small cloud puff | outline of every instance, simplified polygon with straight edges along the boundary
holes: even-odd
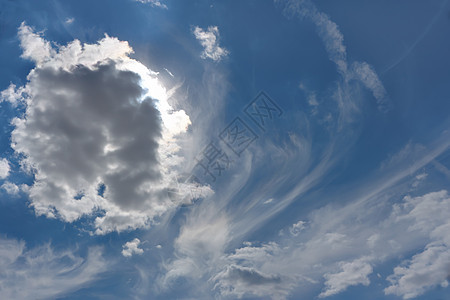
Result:
[[[66,24],[72,24],[75,20],[75,18],[71,17],[73,18],[67,18],[65,21]]]
[[[201,55],[201,58],[205,59],[209,58],[215,61],[219,61],[226,56],[230,53],[227,49],[220,47],[218,42],[219,36],[219,30],[217,26],[209,26],[206,31],[196,25],[193,32],[196,38],[200,43],[204,49]]]
[[[298,221],[297,223],[293,224],[289,230],[290,232],[293,236],[297,236],[299,235],[301,231],[305,229],[305,224],[307,224],[303,221]]]
[[[136,238],[131,241],[126,243],[121,247],[123,247],[122,254],[125,257],[130,257],[135,254],[141,255],[144,251],[143,249],[139,248],[141,241],[137,238]]]
[[[8,181],[1,186],[2,190],[3,189],[10,195],[16,195],[20,192],[20,188],[15,184]]]

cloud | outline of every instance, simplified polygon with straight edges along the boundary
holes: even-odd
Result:
[[[295,236],[299,235],[301,231],[305,229],[305,226],[306,222],[302,221],[298,221],[298,222],[292,225],[289,230],[291,234]]]
[[[273,299],[283,299],[289,292],[289,287],[286,287],[280,276],[272,274],[265,274],[253,268],[235,265],[230,265],[211,279],[212,280],[217,282],[214,287],[214,289],[218,289],[223,296],[228,296],[241,298],[247,295],[259,296],[259,297],[271,294]]]
[[[107,264],[102,256],[102,252],[100,248],[91,248],[85,258],[78,256],[74,252],[70,251],[55,252],[50,245],[45,245],[30,249],[27,249],[24,242],[13,239],[0,238],[0,298],[5,299],[43,299],[58,298],[62,296],[88,286],[94,282],[102,272],[107,271]]]
[[[174,251],[174,259],[165,264],[167,278],[183,277],[191,285],[200,285],[208,291],[212,283],[217,294],[211,297],[237,298],[247,296],[285,298],[295,291],[297,295],[308,289],[308,285],[324,282],[323,295],[340,293],[350,286],[370,284],[369,276],[380,263],[392,258],[409,253],[426,244],[427,233],[404,235],[413,220],[403,223],[390,215],[392,206],[403,184],[409,176],[429,163],[430,159],[448,148],[448,141],[433,149],[418,152],[412,166],[411,160],[399,157],[401,163],[393,162],[373,177],[363,178],[356,185],[350,184],[342,190],[322,197],[327,191],[321,188],[321,183],[328,184],[328,177],[337,163],[345,163],[348,154],[358,137],[358,123],[362,118],[360,85],[368,86],[381,110],[385,95],[379,79],[371,66],[365,63],[352,63],[347,57],[343,36],[338,27],[327,15],[320,13],[311,1],[287,1],[301,8],[295,12],[314,22],[328,52],[328,56],[336,65],[340,77],[333,85],[333,95],[319,98],[309,97],[311,108],[326,109],[328,98],[335,101],[336,109],[331,111],[333,119],[330,123],[329,137],[323,148],[318,148],[311,135],[315,132],[314,124],[306,118],[302,127],[309,129],[291,135],[291,140],[280,146],[267,143],[268,147],[252,149],[251,163],[241,167],[242,173],[252,170],[245,175],[257,174],[257,184],[242,176],[239,184],[221,183],[220,190],[226,191],[222,196],[217,190],[214,197],[194,207],[188,214],[189,221],[182,226]],[[234,248],[246,240],[252,240],[262,232],[280,231],[271,222],[290,205],[297,207],[294,203],[301,205],[301,218],[309,225],[296,235],[283,235],[279,240],[263,241],[261,246]],[[199,214],[198,210],[206,208],[205,202],[217,203],[210,214],[214,216],[227,212],[227,221],[220,226],[216,233],[228,237],[219,243],[214,243],[212,239],[220,239],[209,232],[209,228],[216,228],[216,219]],[[306,215],[316,201],[329,204]],[[268,205],[262,205],[264,199],[273,198],[275,193],[277,200]],[[199,240],[185,238],[207,231]],[[285,228],[285,232],[294,227],[298,219]],[[265,282],[269,288],[262,287],[254,282]],[[264,167],[259,167],[257,158],[264,162]],[[271,165],[271,161],[282,161],[278,164]],[[252,183],[262,191],[252,188]],[[295,118],[298,125],[302,118]],[[210,241],[205,237],[214,236]],[[204,287],[206,280],[210,285]],[[292,169],[294,161],[297,167]]]
[[[9,194],[12,195],[16,195],[20,192],[20,188],[15,184],[8,181],[4,183],[3,183],[1,187],[3,189]]]
[[[326,280],[325,285],[325,290],[318,297],[326,297],[337,294],[347,289],[347,287],[361,284],[367,286],[371,283],[368,277],[373,271],[371,266],[364,257],[350,262],[343,262],[339,263],[341,272],[335,273],[327,273],[323,276]]]
[[[218,294],[204,298],[225,297],[235,298],[245,295],[283,298],[295,291],[301,293],[307,284],[317,285],[328,274],[324,281],[329,283],[328,287],[337,293],[354,284],[366,284],[369,270],[385,259],[408,253],[424,242],[425,236],[403,236],[408,225],[397,224],[395,218],[389,218],[393,198],[388,202],[385,192],[413,170],[417,170],[416,166],[407,170],[399,168],[392,172],[382,173],[379,181],[348,187],[348,192],[341,194],[338,202],[335,193],[327,198],[314,198],[310,192],[316,186],[319,193],[327,194],[320,186],[324,178],[352,145],[357,136],[355,122],[348,126],[330,130],[330,140],[325,150],[315,148],[309,132],[292,134],[287,147],[274,145],[255,150],[256,154],[250,157],[252,163],[242,163],[242,171],[245,175],[258,174],[258,184],[265,187],[261,193],[249,187],[253,183],[242,175],[237,185],[222,183],[220,188],[226,195],[215,194],[214,198],[205,199],[191,208],[174,244],[174,256],[163,263],[165,274],[158,282],[163,288],[185,280],[198,291],[203,290],[209,292],[212,284]],[[342,79],[337,81],[335,92],[331,97],[339,105],[333,113],[333,119],[346,124],[348,116],[352,117],[358,112],[360,95],[354,87],[359,83],[353,76],[354,70],[348,65],[343,37],[338,28],[326,15],[321,15],[317,24],[330,31],[321,35],[333,40],[328,43],[329,57],[335,60]],[[297,201],[302,203],[302,214],[310,209],[309,202],[316,200],[333,203],[302,217],[309,226],[296,236],[286,235],[278,241],[262,241],[262,245],[235,249],[236,245],[241,245],[243,240],[253,240],[255,231],[262,232],[267,228],[274,231],[272,220],[289,205]],[[288,168],[277,167],[285,172],[274,173],[268,164],[270,159],[284,161]],[[277,200],[268,205],[263,205],[261,200],[273,197],[275,192]],[[357,278],[351,278],[346,270],[353,268],[359,271]],[[257,171],[271,169],[268,185],[264,181],[264,172]],[[257,158],[265,162],[265,168],[258,169]],[[210,211],[205,210],[208,206],[207,202],[216,204]],[[317,107],[318,99],[311,98],[311,105]],[[320,102],[320,110],[325,106],[326,96]],[[297,223],[293,223],[286,227],[286,233]],[[257,282],[265,282],[268,288],[262,287]],[[298,127],[310,128],[311,124],[305,121],[305,126]],[[271,154],[267,161],[262,152]],[[291,173],[294,161],[298,167]],[[366,256],[364,263],[357,260]],[[208,214],[198,213],[204,209]],[[184,279],[175,281],[179,276]],[[282,184],[289,181],[289,186]],[[257,241],[250,245],[258,245]]]
[[[71,17],[73,18],[66,18],[66,20],[64,22],[67,24],[72,24],[75,20],[75,18]]]
[[[404,202],[400,205],[396,205],[394,215],[399,222],[413,222],[407,229],[411,232],[423,232],[429,236],[431,240],[426,246],[423,252],[418,253],[401,265],[394,268],[394,273],[388,277],[388,281],[392,284],[384,290],[386,294],[393,294],[401,296],[405,299],[410,299],[421,295],[430,289],[440,285],[447,288],[450,275],[450,197],[447,191],[443,190],[438,192],[429,193],[419,197],[405,197]]]
[[[352,65],[352,70],[355,77],[364,84],[365,87],[371,91],[374,97],[377,101],[380,107],[384,107],[387,103],[387,93],[381,81],[372,66],[371,66],[365,62],[354,62]]]
[[[0,160],[0,179],[4,179],[8,177],[10,172],[10,167],[9,163],[7,159],[4,158]]]
[[[385,289],[385,294],[394,294],[408,298],[420,295],[429,289],[438,285],[446,286],[450,270],[450,221],[450,200],[447,191],[442,191],[425,194],[419,197],[406,197],[402,202],[392,205],[384,201],[381,194],[374,195],[371,199],[378,202],[374,206],[371,201],[351,203],[340,208],[327,206],[312,212],[309,216],[308,227],[304,229],[304,234],[296,236],[285,236],[277,243],[264,244],[260,246],[239,248],[234,253],[226,256],[231,265],[251,268],[269,278],[281,278],[279,284],[285,286],[287,296],[293,288],[305,282],[317,283],[319,276],[325,277],[324,288],[319,297],[327,297],[340,293],[350,286],[370,284],[369,276],[377,264],[402,254],[412,251],[430,239],[425,251],[416,255],[401,266],[394,269],[394,274],[388,277],[391,286]],[[232,284],[236,284],[236,295],[242,295],[245,287],[245,294],[276,296],[271,292],[261,293],[258,286],[230,280],[227,272],[222,271],[217,279],[227,279],[223,285],[227,294],[233,293]],[[384,204],[390,206],[391,214],[386,214],[382,220],[375,215],[385,208]],[[365,223],[355,227],[354,223],[364,218]]]
[[[274,242],[257,246],[247,246],[237,249],[232,253],[224,256],[225,259],[218,263],[223,265],[217,272],[217,274],[211,277],[210,281],[215,283],[214,288],[219,291],[221,295],[241,298],[245,296],[254,296],[265,297],[269,296],[273,299],[284,299],[291,293],[293,288],[306,281],[309,282],[318,283],[297,272],[292,273],[279,266],[280,258],[287,254],[286,249],[282,249],[278,244]]]
[[[0,102],[6,101],[11,103],[13,106],[17,106],[18,102],[18,99],[23,98],[26,92],[24,87],[15,88],[17,86],[11,83],[8,87],[8,88],[0,92]]]
[[[426,173],[423,173],[419,174],[415,176],[415,180],[412,184],[412,188],[413,187],[415,188],[419,186],[421,182],[422,182],[427,178],[428,174]]]
[[[219,46],[219,30],[217,26],[209,26],[206,31],[196,25],[193,32],[196,38],[200,43],[204,49],[201,55],[203,59],[209,58],[215,61],[219,61],[225,57],[229,54],[228,50]]]
[[[150,4],[153,7],[157,7],[165,9],[169,9],[168,8],[165,4],[162,3],[158,0],[135,0],[135,1],[146,4]]]
[[[320,297],[326,297],[337,294],[354,285],[370,285],[369,276],[376,267],[387,260],[409,253],[424,245],[431,239],[431,247],[435,241],[442,245],[448,236],[449,205],[446,191],[426,194],[420,197],[407,197],[397,204],[392,205],[392,193],[399,187],[389,188],[385,183],[393,180],[384,176],[382,181],[373,186],[365,186],[358,195],[351,199],[345,204],[329,204],[308,214],[304,222],[308,224],[299,235],[283,235],[280,240],[252,246],[257,243],[246,243],[244,247],[228,250],[233,244],[239,242],[241,230],[232,215],[227,222],[217,222],[217,217],[212,217],[214,209],[205,214],[197,213],[189,216],[190,220],[185,224],[175,245],[177,259],[166,266],[171,278],[184,277],[193,280],[192,284],[208,279],[208,283],[213,284],[215,291],[224,297],[270,297],[276,299],[287,299],[291,293],[308,290],[308,285],[317,285],[324,278],[324,287]],[[433,267],[423,269],[429,277],[421,288],[425,290],[436,285],[446,286],[446,251],[443,247],[438,249],[442,254],[440,259],[430,260],[424,265]],[[400,279],[404,273],[396,271],[399,276],[390,276],[394,287],[386,291],[396,290],[395,283],[405,281]],[[420,270],[414,263],[405,263],[415,270]],[[213,233],[227,239],[220,239],[220,243],[212,242],[219,239]],[[418,284],[411,284],[408,288],[417,288]],[[296,228],[297,222],[287,228]],[[223,200],[215,198],[216,203]],[[350,197],[344,194],[344,198]]]
[[[22,23],[19,29],[18,33],[21,43],[23,51],[22,57],[28,59],[32,60],[39,66],[46,61],[47,61],[57,53],[51,46],[50,42],[46,41],[37,33],[33,32],[32,28]]]
[[[313,2],[309,0],[275,0],[275,2],[284,3],[284,12],[288,15],[296,16],[311,21],[316,27],[318,34],[322,40],[328,54],[329,59],[334,62],[339,73],[343,76],[345,81],[354,79],[360,82],[371,91],[377,102],[378,106],[381,111],[385,111],[389,106],[387,94],[385,89],[381,81],[372,66],[365,62],[355,62],[349,64],[346,47],[344,43],[344,36],[336,23],[332,21],[328,15],[319,11]]]
[[[122,255],[126,257],[130,257],[135,254],[136,254],[140,255],[144,253],[144,250],[140,248],[139,247],[141,243],[139,239],[137,238],[136,238],[129,242],[126,242],[123,246]]]
[[[318,102],[316,93],[314,91],[310,91],[306,86],[304,83],[300,83],[299,85],[300,91],[301,89],[304,93],[307,99],[309,105],[311,109],[311,111],[313,115],[317,115],[318,111],[319,102]]]
[[[386,295],[391,294],[404,297],[402,299],[411,299],[423,294],[428,290],[434,288],[439,285],[446,288],[448,285],[448,279],[450,275],[450,245],[443,245],[438,243],[434,243],[426,246],[424,251],[414,256],[410,261],[406,262],[405,266],[399,266],[394,269],[394,274],[390,275],[388,279],[391,285],[384,290]],[[450,227],[446,229],[450,231]]]
[[[19,29],[19,35],[24,52],[23,56],[36,62],[36,67],[28,74],[28,83],[22,88],[26,94],[16,94],[16,100],[24,103],[26,107],[24,116],[13,119],[14,130],[11,135],[13,150],[23,155],[22,166],[34,174],[35,181],[29,190],[31,205],[37,214],[72,222],[83,216],[93,216],[95,233],[102,234],[148,226],[153,218],[192,200],[188,184],[184,184],[177,199],[169,198],[168,194],[178,175],[178,166],[184,161],[179,155],[178,137],[185,133],[191,121],[183,110],[174,110],[168,102],[169,95],[159,81],[156,74],[139,62],[128,57],[132,50],[128,43],[106,36],[96,44],[82,44],[77,40],[55,49],[23,22]],[[104,187],[104,193],[99,193],[100,187]],[[37,46],[43,51],[35,51]]]
[[[161,287],[166,288],[170,286],[174,279],[180,277],[189,276],[196,279],[202,276],[205,271],[201,268],[206,264],[210,264],[217,261],[217,260],[223,252],[228,239],[228,223],[226,215],[215,216],[211,210],[206,210],[198,211],[198,216],[189,218],[186,224],[181,230],[179,235],[174,242],[174,247],[176,250],[176,258],[164,266],[166,273],[159,280]]]

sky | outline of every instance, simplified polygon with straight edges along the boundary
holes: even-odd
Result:
[[[450,1],[295,0],[197,1],[151,0],[43,1],[0,0],[0,277],[0,299],[403,299],[450,300],[450,59]]]

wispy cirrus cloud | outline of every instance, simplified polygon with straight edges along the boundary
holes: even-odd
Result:
[[[67,19],[63,22],[68,25],[72,24],[75,20],[75,18],[71,17],[73,18],[65,18]]]
[[[194,282],[208,278],[208,282],[215,292],[225,297],[270,297],[274,299],[288,299],[294,290],[312,291],[321,288],[320,297],[324,298],[341,293],[353,286],[361,285],[370,286],[372,273],[384,262],[419,249],[425,245],[427,250],[404,262],[402,266],[393,270],[394,274],[387,278],[390,284],[384,292],[405,297],[411,293],[417,296],[437,285],[446,286],[446,258],[448,249],[446,245],[448,216],[448,195],[446,191],[407,197],[392,205],[392,195],[397,195],[408,189],[410,181],[414,182],[417,176],[409,175],[419,172],[449,148],[448,140],[443,136],[435,148],[406,154],[404,149],[384,166],[376,179],[369,180],[357,189],[348,188],[353,192],[341,195],[346,199],[345,203],[330,203],[305,215],[301,222],[297,222],[285,228],[284,232],[291,231],[295,234],[284,234],[270,242],[252,244],[247,242],[241,247],[232,246],[248,236],[247,228],[254,226],[252,211],[246,208],[246,215],[250,217],[239,222],[240,217],[230,206],[226,214],[223,208],[227,198],[218,198],[219,194],[215,194],[214,201],[194,209],[175,244],[176,258],[167,267],[166,277],[172,280],[159,282],[168,287],[174,278],[187,276]],[[421,265],[428,265],[420,275],[429,278],[420,286],[413,284]],[[416,163],[412,167],[409,163],[412,156]],[[219,240],[214,233],[224,238]],[[433,222],[428,221],[432,214]],[[197,237],[201,233],[201,242]],[[223,215],[219,219],[216,214]]]
[[[387,92],[372,66],[365,62],[352,62],[348,57],[343,34],[329,16],[319,11],[311,1],[287,1],[286,12],[313,21],[327,51],[329,59],[335,63],[339,77],[327,95],[327,101],[333,100],[337,109],[330,111],[329,126],[324,126],[329,136],[323,147],[319,148],[311,136],[313,123],[304,115],[298,114],[295,122],[310,130],[290,134],[290,139],[280,146],[267,142],[263,149],[255,148],[248,158],[251,162],[242,167],[243,173],[258,174],[259,187],[264,186],[264,192],[246,187],[252,182],[242,173],[239,181],[223,183],[221,187],[225,191],[222,195],[218,190],[212,199],[193,208],[178,238],[189,232],[199,232],[198,228],[216,228],[218,215],[227,221],[220,223],[220,233],[228,238],[217,245],[216,239],[202,239],[201,243],[183,238],[185,243],[175,243],[175,257],[167,266],[166,275],[162,285],[169,286],[175,277],[187,277],[194,282],[201,280],[203,287],[206,277],[217,293],[225,297],[264,296],[283,299],[288,298],[294,290],[321,290],[316,294],[326,297],[338,294],[355,285],[370,286],[371,276],[378,265],[390,258],[409,253],[426,244],[430,237],[429,232],[419,235],[404,235],[406,228],[415,222],[399,223],[395,216],[395,208],[392,204],[392,194],[400,195],[409,176],[424,167],[449,148],[448,142],[441,138],[433,149],[420,149],[386,164],[374,178],[369,177],[357,186],[348,187],[353,192],[340,196],[341,204],[334,203],[336,195],[329,195],[329,204],[314,210],[302,217],[302,223],[291,224],[283,232],[293,232],[255,246],[235,247],[239,243],[248,239],[254,231],[272,227],[268,222],[296,201],[302,201],[306,211],[310,192],[324,182],[337,164],[341,163],[360,134],[355,129],[361,120],[361,111],[363,107],[359,85],[367,86],[381,111],[389,106]],[[312,107],[317,108],[320,99],[308,92],[308,101]],[[215,218],[204,216],[199,212],[208,209]],[[265,162],[265,167],[260,166],[255,157]],[[280,164],[275,167],[271,167],[274,160]],[[439,218],[440,224],[445,224],[446,220]],[[322,199],[312,198],[323,203],[328,203]],[[239,192],[238,201],[233,197]],[[274,199],[266,204],[267,198]],[[269,170],[270,176],[263,176]],[[297,165],[293,173],[292,165]],[[197,250],[186,251],[190,247]],[[411,166],[411,156],[414,162]]]
[[[318,10],[314,3],[309,0],[275,0],[275,2],[284,5],[284,12],[289,16],[299,17],[310,21],[316,26],[318,34],[321,38],[326,49],[330,60],[335,63],[337,69],[342,75],[345,81],[356,80],[362,83],[365,87],[371,91],[378,104],[379,109],[384,111],[390,107],[387,93],[382,83],[373,67],[366,62],[349,61],[346,47],[344,43],[344,36],[340,30],[338,25],[326,14]]]
[[[153,7],[158,7],[164,9],[168,9],[167,5],[162,2],[158,0],[135,0],[135,1],[146,4],[150,4]]]
[[[23,241],[19,241],[15,239],[0,238],[0,297],[4,299],[43,299],[56,298],[89,286],[99,279],[99,275],[108,270],[108,262],[104,259],[100,248],[90,248],[86,257],[82,257],[69,250],[63,251],[54,251],[49,244],[28,249]]]

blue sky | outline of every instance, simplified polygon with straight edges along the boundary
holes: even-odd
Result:
[[[450,275],[450,121],[449,117],[450,45],[450,3],[446,1],[332,1],[328,0],[214,1],[129,0],[117,1],[0,1],[0,91],[0,299],[448,299]]]

